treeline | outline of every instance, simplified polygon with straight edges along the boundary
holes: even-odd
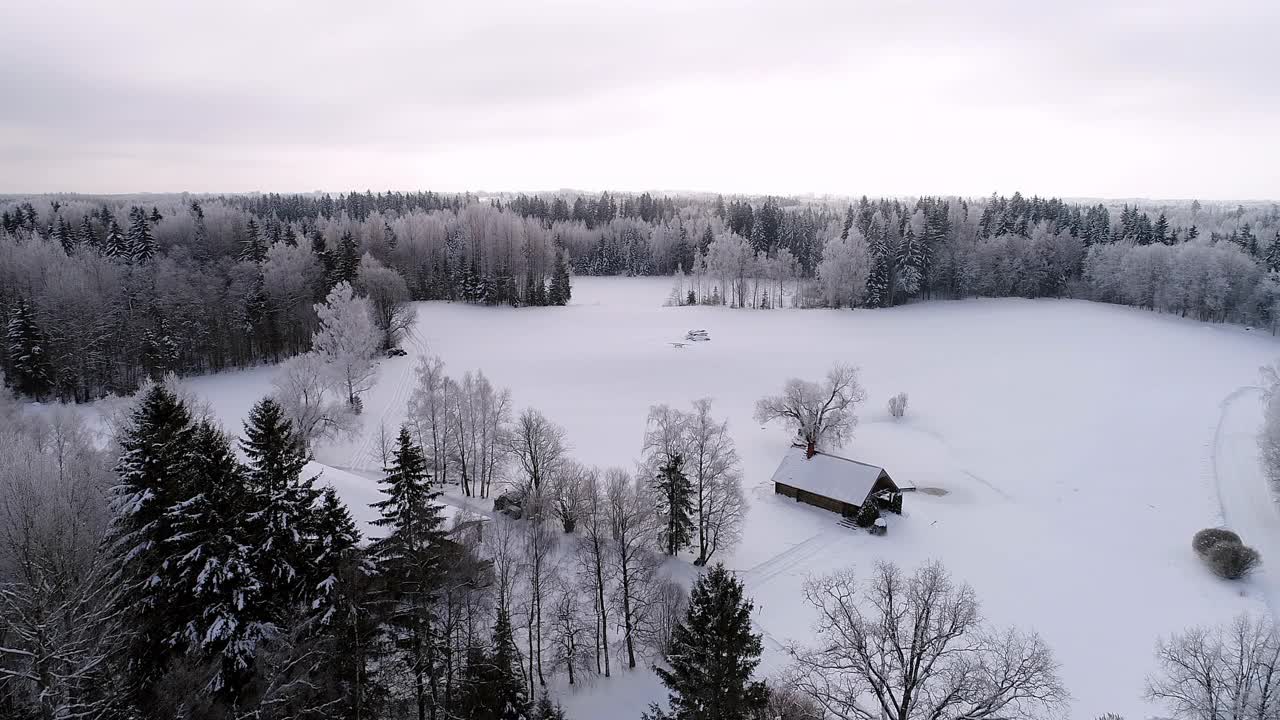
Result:
[[[784,305],[886,307],[919,298],[986,296],[1069,296],[1150,307],[1204,319],[1272,325],[1277,314],[1280,213],[1276,206],[1074,204],[1055,199],[1021,197],[829,200],[557,193],[484,197],[427,193],[353,193],[346,195],[145,196],[121,197],[41,196],[0,201],[0,322],[8,333],[2,368],[24,394],[81,401],[135,390],[142,380],[169,372],[199,373],[274,361],[307,351],[317,320],[313,307],[342,281],[362,292],[358,275],[365,255],[401,276],[410,300],[451,300],[493,305],[562,305],[570,300],[572,274],[693,274],[693,300],[764,308]],[[1183,293],[1189,276],[1200,291]]]

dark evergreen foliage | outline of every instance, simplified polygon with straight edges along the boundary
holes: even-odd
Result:
[[[53,386],[49,364],[45,351],[46,342],[43,334],[37,324],[33,307],[20,295],[11,308],[6,334],[8,362],[6,379],[17,392],[39,399],[44,397],[51,391]]]
[[[659,502],[657,510],[664,523],[659,535],[659,541],[664,552],[668,555],[673,556],[693,542],[693,486],[684,471],[683,457],[677,454],[672,456],[659,468],[654,485]]]
[[[668,710],[664,711],[654,703],[646,715],[649,720],[739,720],[752,717],[766,705],[768,692],[764,682],[751,680],[762,651],[761,636],[752,632],[751,617],[753,603],[744,597],[743,584],[718,563],[699,578],[692,589],[685,617],[674,629],[671,648],[666,657],[668,668],[658,667],[654,670],[669,691]]]

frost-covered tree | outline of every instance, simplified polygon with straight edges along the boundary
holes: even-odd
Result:
[[[467,371],[460,382],[450,382],[447,387],[448,399],[448,422],[456,440],[454,447],[454,466],[458,469],[460,485],[466,495],[476,494],[483,498],[488,497],[492,485],[499,477],[507,458],[510,420],[510,390],[497,390],[482,372]]]
[[[137,264],[143,264],[151,260],[157,252],[156,242],[152,232],[152,225],[145,211],[141,208],[136,207],[130,212],[131,220],[127,238],[127,257],[130,262]]]
[[[858,379],[858,369],[852,365],[836,364],[829,370],[825,379],[820,383],[792,378],[786,382],[782,395],[764,397],[757,402],[754,418],[764,424],[778,419],[796,432],[810,454],[824,447],[838,447],[848,440],[857,422],[854,412],[857,404],[865,399],[866,394]]]
[[[1280,488],[1280,391],[1280,364],[1261,368],[1264,385],[1264,420],[1258,436],[1258,443],[1261,454],[1263,468],[1273,488]]]
[[[7,327],[8,377],[14,388],[18,392],[38,399],[44,397],[52,388],[49,363],[46,354],[46,341],[36,321],[33,307],[20,295],[13,303]]]
[[[301,440],[308,448],[323,440],[346,436],[358,429],[358,421],[340,388],[335,391],[332,375],[319,353],[305,353],[284,363],[272,382],[274,389],[272,397],[293,425]]]
[[[739,539],[747,505],[741,485],[741,473],[738,455],[726,421],[718,421],[711,415],[711,399],[703,398],[694,402],[692,411],[685,415],[685,467],[693,486],[692,498],[695,516],[698,553],[695,565],[705,565],[720,548],[731,548]]]
[[[1215,627],[1195,627],[1159,640],[1156,646],[1158,671],[1147,678],[1146,696],[1150,700],[1165,706],[1174,717],[1192,720],[1212,720],[1222,718],[1273,718],[1280,712],[1280,636],[1270,618],[1240,614],[1231,624]]]
[[[645,620],[646,609],[644,600],[651,587],[656,569],[651,547],[656,533],[656,516],[653,511],[653,501],[638,483],[625,470],[613,468],[608,471],[605,482],[607,491],[607,520],[610,536],[609,553],[617,583],[616,594],[616,607],[623,630],[623,639],[629,668],[636,668],[637,637]]]
[[[335,385],[341,388],[348,405],[358,411],[360,407],[360,395],[372,387],[375,371],[373,358],[378,345],[378,335],[371,321],[367,301],[355,296],[350,285],[344,282],[337,285],[331,290],[324,303],[315,307],[321,323],[313,340],[314,349],[322,359]]]
[[[768,691],[764,683],[753,679],[762,651],[761,635],[753,632],[751,616],[754,604],[745,597],[743,584],[729,573],[722,564],[716,564],[700,577],[693,586],[685,618],[675,626],[670,648],[666,654],[666,667],[655,667],[655,672],[669,692],[667,712],[652,703],[646,718],[650,720],[734,720],[751,717],[764,708],[768,698]]]
[[[818,277],[825,302],[830,307],[855,307],[864,303],[870,269],[870,258],[865,240],[855,228],[851,228],[847,236],[828,239],[823,248],[822,259],[817,268]]]
[[[398,346],[401,340],[411,330],[417,314],[409,303],[410,295],[403,277],[395,270],[385,266],[370,254],[366,254],[360,261],[357,280],[358,287],[365,293],[373,323],[380,335],[380,349],[389,350]]]
[[[582,498],[582,517],[576,543],[575,554],[580,574],[591,593],[595,621],[593,630],[595,671],[607,677],[611,674],[609,629],[612,615],[608,598],[613,584],[614,568],[610,555],[611,531],[608,489],[599,471],[592,467],[583,477]]]

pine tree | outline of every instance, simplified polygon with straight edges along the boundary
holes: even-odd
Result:
[[[247,223],[246,234],[241,243],[237,259],[243,262],[252,262],[259,265],[266,260],[266,247],[259,228],[254,219],[250,218]]]
[[[1268,245],[1264,260],[1265,267],[1268,271],[1273,272],[1280,271],[1280,230],[1277,230],[1275,235],[1272,240]]]
[[[328,290],[337,282],[333,279],[335,272],[334,259],[332,253],[328,250],[324,236],[319,229],[313,229],[310,234],[310,242],[312,251],[322,265],[325,284],[320,295],[327,294]]]
[[[492,649],[487,652],[476,647],[470,652],[463,680],[463,691],[460,703],[461,716],[473,720],[523,720],[529,716],[531,708],[519,666],[519,655],[515,645],[511,624],[505,610],[500,609],[492,633]]]
[[[334,261],[334,270],[331,282],[335,284],[346,282],[354,284],[357,278],[360,259],[359,248],[353,236],[350,231],[346,231],[341,238]]]
[[[81,245],[99,250],[100,244],[95,232],[89,215],[86,215],[82,220],[77,238],[77,242]]]
[[[313,535],[318,511],[316,504],[320,494],[314,487],[314,479],[301,476],[307,459],[303,444],[280,405],[274,399],[266,398],[255,405],[244,425],[245,433],[239,444],[247,460],[246,477],[254,507],[248,518],[249,543],[256,549],[257,573],[266,590],[265,601],[277,620],[299,603],[309,603],[315,591],[314,586],[319,573],[314,561],[321,554]]]
[[[567,305],[571,298],[572,288],[567,259],[564,250],[559,250],[556,255],[550,286],[547,296],[547,301],[549,305],[562,306]]]
[[[121,259],[126,259],[130,257],[130,248],[120,227],[115,220],[111,219],[108,223],[105,237],[102,246],[102,254],[107,257]]]
[[[157,247],[147,215],[141,208],[134,207],[131,212],[131,223],[127,238],[128,242],[126,256],[129,261],[138,264],[144,264],[156,255]]]
[[[434,603],[443,569],[441,548],[445,537],[440,509],[434,502],[440,493],[431,489],[426,459],[421,448],[414,443],[406,426],[402,426],[386,477],[381,482],[386,499],[372,505],[380,514],[374,525],[392,529],[387,536],[376,541],[370,550],[377,576],[387,589],[383,603],[385,620],[407,639],[404,647],[414,678],[414,689],[420,720],[425,719],[429,695],[427,686],[434,683]]]
[[[176,654],[169,641],[184,624],[177,607],[183,599],[173,597],[172,567],[165,566],[166,549],[175,534],[171,509],[193,497],[195,429],[189,410],[169,389],[157,384],[147,391],[133,411],[120,443],[123,452],[116,469],[118,483],[112,490],[114,517],[109,540],[113,561],[113,574],[123,605],[120,610],[127,614],[135,628],[129,655],[134,681],[144,688],[154,682]]]
[[[692,511],[692,485],[683,468],[683,456],[674,453],[661,467],[655,480],[655,487],[658,497],[658,512],[664,523],[659,539],[664,552],[668,555],[673,556],[692,543],[693,530]]]
[[[44,397],[52,388],[51,370],[45,351],[45,339],[36,322],[33,307],[20,295],[11,309],[7,330],[7,347],[9,358],[9,381],[17,392],[38,399]]]
[[[334,621],[334,616],[342,611],[339,585],[354,560],[361,536],[349,511],[339,498],[332,487],[325,487],[322,491],[320,503],[313,516],[314,527],[310,529],[314,537],[314,543],[317,553],[313,559],[316,570],[315,599],[313,603],[320,624],[327,625]]]
[[[897,278],[897,291],[909,297],[917,294],[920,290],[920,285],[925,271],[925,250],[923,238],[917,238],[913,229],[908,225],[898,252],[897,265],[899,270]]]
[[[539,697],[537,702],[533,709],[532,713],[531,720],[566,720],[566,716],[561,706],[552,701],[549,694],[544,691]]]
[[[753,716],[767,703],[768,691],[763,682],[750,680],[759,663],[762,650],[761,636],[752,632],[751,620],[752,602],[743,597],[743,585],[721,565],[717,564],[695,582],[685,618],[677,624],[666,659],[669,668],[655,668],[655,672],[669,691],[669,711],[662,711],[655,702],[645,717],[650,720],[739,720]]]
[[[179,624],[168,643],[192,656],[208,659],[209,676],[204,689],[215,697],[234,700],[249,681],[259,646],[276,632],[272,623],[262,618],[263,586],[256,574],[253,559],[257,549],[246,543],[245,520],[252,499],[245,487],[244,469],[236,459],[228,438],[211,423],[203,420],[194,429],[191,448],[191,488],[195,495],[170,506],[165,514],[173,532],[163,542],[164,564],[172,568],[169,603]]]
[[[1161,212],[1153,228],[1153,238],[1154,242],[1162,244],[1172,244],[1170,237],[1168,218],[1165,213]]]

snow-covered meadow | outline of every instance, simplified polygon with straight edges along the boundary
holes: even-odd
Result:
[[[663,307],[671,285],[666,279],[577,278],[572,305],[561,308],[491,308],[442,303],[421,303],[407,356],[382,361],[376,386],[364,397],[364,430],[359,438],[318,448],[315,457],[361,519],[370,515],[362,506],[375,499],[379,428],[392,433],[404,416],[418,355],[440,354],[452,375],[482,369],[496,385],[511,388],[516,408],[535,407],[566,428],[575,458],[590,464],[632,467],[639,456],[648,407],[659,402],[684,407],[698,397],[712,397],[716,416],[728,418],[740,454],[751,507],[741,545],[719,559],[740,573],[757,605],[757,624],[766,637],[765,672],[785,666],[785,644],[806,639],[812,618],[800,590],[806,577],[849,566],[867,571],[880,558],[911,566],[935,557],[976,589],[989,621],[1037,629],[1056,653],[1073,700],[1071,717],[1092,717],[1108,711],[1141,718],[1159,711],[1141,698],[1156,636],[1263,608],[1266,597],[1280,601],[1280,568],[1267,568],[1246,583],[1227,583],[1207,573],[1189,547],[1194,531],[1227,521],[1269,561],[1280,563],[1280,521],[1263,488],[1252,438],[1259,420],[1258,367],[1280,356],[1280,343],[1265,333],[1079,301],[977,300],[923,303],[876,311],[775,310]],[[885,467],[899,484],[942,489],[946,494],[908,493],[903,517],[891,517],[888,536],[876,537],[839,526],[837,516],[774,495],[768,481],[790,438],[781,427],[760,427],[750,417],[757,397],[778,391],[787,377],[819,378],[835,360],[859,365],[868,394],[853,441],[839,453]],[[647,669],[598,684],[563,699],[573,718],[638,718],[644,704],[664,694]],[[256,400],[269,392],[274,367],[189,379],[233,432]],[[900,390],[910,395],[905,419],[890,419],[885,402]],[[706,328],[712,341],[673,347],[692,328]]]

